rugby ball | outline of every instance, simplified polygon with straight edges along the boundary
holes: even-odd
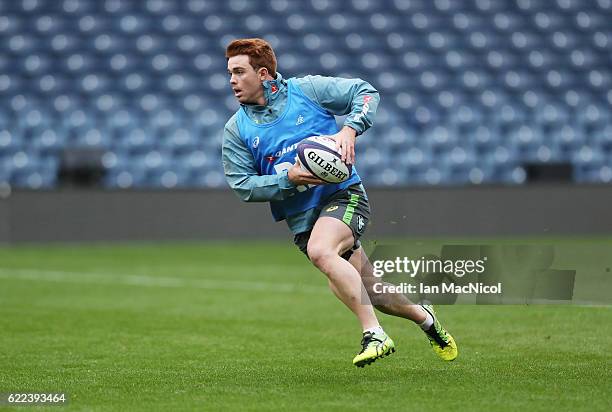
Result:
[[[335,140],[327,136],[312,136],[301,141],[297,148],[298,157],[303,168],[327,183],[340,183],[345,181],[350,177],[353,167],[342,162],[340,153],[336,149],[336,144]]]

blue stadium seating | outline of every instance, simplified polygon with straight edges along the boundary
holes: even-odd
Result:
[[[358,170],[368,184],[385,186],[410,185],[519,184],[526,180],[525,163],[571,162],[576,182],[612,182],[612,29],[612,3],[608,0],[277,0],[262,1],[164,0],[0,0],[0,184],[33,189],[55,188],[63,149],[88,148],[104,150],[105,186],[111,188],[143,188],[225,187],[220,158],[223,125],[237,107],[226,82],[224,46],[235,37],[265,37],[276,48],[280,71],[286,77],[310,74],[339,75],[368,79],[381,91],[382,101],[375,127],[358,139]]]

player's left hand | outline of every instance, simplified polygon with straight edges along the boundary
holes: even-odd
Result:
[[[354,164],[355,160],[355,150],[354,150],[356,138],[356,131],[348,126],[344,126],[339,132],[329,137],[333,138],[336,142],[336,149],[341,155],[341,160],[347,164]]]

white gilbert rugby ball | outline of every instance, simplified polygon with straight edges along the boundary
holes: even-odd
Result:
[[[346,181],[350,177],[353,167],[342,162],[340,153],[335,150],[335,140],[327,136],[312,136],[301,141],[297,148],[298,155],[301,165],[308,171],[322,180],[328,183],[338,183]]]

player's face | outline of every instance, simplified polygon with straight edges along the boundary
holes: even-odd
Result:
[[[238,55],[228,59],[227,69],[230,76],[230,85],[238,101],[243,104],[264,104],[264,96],[262,83],[264,79],[260,73],[256,72],[250,63],[248,55]]]

